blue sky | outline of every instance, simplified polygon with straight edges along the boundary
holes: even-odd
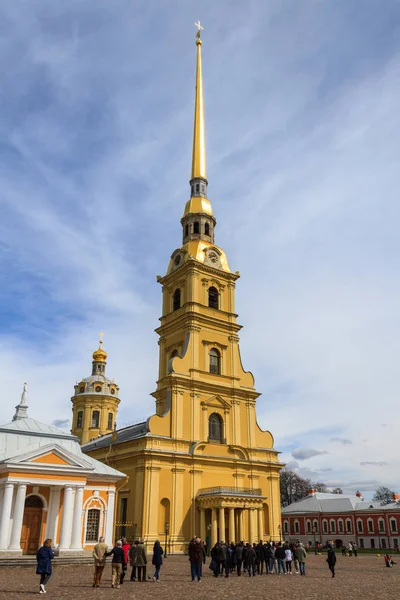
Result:
[[[29,383],[30,415],[45,421],[69,419],[74,382],[89,373],[100,329],[105,331],[105,348],[109,352],[108,373],[121,387],[120,425],[140,420],[152,413],[158,356],[156,328],[161,308],[161,290],[155,275],[165,273],[170,254],[181,242],[180,220],[189,191],[195,67],[194,20],[202,20],[209,191],[217,221],[216,242],[225,249],[232,269],[242,272],[237,287],[237,308],[242,326],[241,351],[245,367],[253,372],[261,395],[257,409],[260,425],[271,430],[284,459],[305,475],[367,494],[381,483],[400,490],[400,464],[396,450],[400,423],[398,365],[400,353],[399,288],[399,188],[400,2],[357,0],[191,1],[71,0],[67,3],[17,0],[0,6],[1,49],[0,176],[0,358],[4,393],[0,408],[0,421],[9,422],[25,381]]]

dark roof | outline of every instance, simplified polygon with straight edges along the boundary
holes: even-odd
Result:
[[[113,433],[102,436],[83,445],[81,449],[85,452],[100,448],[122,443],[134,439],[142,437],[148,433],[147,422],[142,422],[120,429]],[[113,440],[113,434],[115,437],[115,433],[117,438]]]

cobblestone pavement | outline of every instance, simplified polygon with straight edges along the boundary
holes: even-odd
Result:
[[[198,600],[220,600],[227,597],[242,600],[269,598],[298,598],[310,600],[335,600],[339,598],[349,600],[400,600],[400,561],[390,570],[384,566],[383,556],[362,555],[357,558],[338,556],[335,580],[331,576],[324,555],[319,556],[309,555],[307,561],[307,573],[304,578],[297,575],[289,576],[265,575],[252,577],[232,575],[227,579],[222,577],[217,578],[213,577],[207,563],[201,583],[191,582],[188,556],[167,557],[161,570],[161,579],[159,583],[150,582],[142,583],[126,581],[119,589],[111,589],[111,564],[106,565],[101,588],[92,589],[92,570],[91,566],[71,567],[56,567],[52,578],[47,587],[47,598],[56,600],[66,598],[70,599],[101,600],[113,598],[184,600],[194,596]],[[38,594],[39,578],[31,568],[0,568],[0,599],[25,600],[31,595]],[[153,574],[151,564],[148,571]]]

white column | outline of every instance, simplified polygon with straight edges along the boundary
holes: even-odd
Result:
[[[82,509],[83,503],[84,487],[77,487],[76,490],[74,507],[72,528],[71,549],[78,550],[82,550]]]
[[[258,541],[262,541],[263,539],[263,510],[261,509],[257,509],[258,521]]]
[[[254,520],[253,522],[254,514],[254,509],[250,508],[248,511],[248,532],[249,530],[248,539],[250,544],[253,544],[255,540],[253,539],[255,538],[254,533]]]
[[[13,520],[11,533],[10,544],[8,549],[12,551],[18,551],[22,553],[20,543],[24,512],[27,486],[26,484],[19,484],[17,490],[14,506]]]
[[[64,489],[63,507],[62,512],[62,517],[59,546],[60,550],[64,550],[69,549],[71,541],[72,524],[73,512],[73,490],[71,486],[66,486]]]
[[[204,508],[200,508],[200,538],[201,538],[203,542],[205,542],[206,536],[206,527],[205,510]]]
[[[108,503],[106,517],[105,533],[104,535],[105,539],[105,543],[109,546],[113,546],[114,522],[114,516],[115,494],[115,490],[108,490]]]
[[[235,532],[235,519],[234,508],[230,507],[232,508],[229,508],[229,540],[226,541],[229,543],[233,542],[237,542]]]
[[[218,531],[217,530],[217,509],[214,507],[212,507],[211,526],[212,524],[211,531],[211,544],[212,548],[218,541],[217,536]]]
[[[57,535],[57,527],[60,505],[61,487],[55,487],[51,489],[50,493],[49,506],[48,517],[45,537],[52,540],[54,546],[58,544]]]
[[[225,512],[223,507],[219,507],[219,541],[226,541],[225,538]]]
[[[0,516],[0,549],[3,550],[7,549],[8,543],[8,538],[9,532],[12,503],[14,487],[14,483],[6,483],[4,488],[3,497],[2,508]]]

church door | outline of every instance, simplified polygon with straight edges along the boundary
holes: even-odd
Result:
[[[41,531],[43,506],[42,501],[38,496],[29,496],[26,500],[25,505],[22,529],[21,532],[21,547],[24,554],[35,554],[39,548],[40,544],[40,537]]]

